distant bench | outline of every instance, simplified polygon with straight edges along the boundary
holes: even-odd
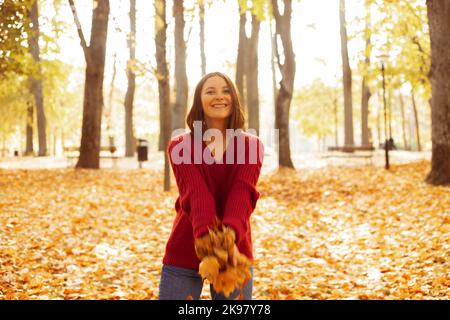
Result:
[[[334,146],[328,147],[328,151],[337,151],[349,153],[356,151],[374,151],[375,149],[372,144],[367,146]]]
[[[103,159],[112,159],[113,161],[113,166],[116,166],[116,160],[120,157],[116,155],[115,154],[115,153],[117,149],[115,146],[101,146],[100,149],[100,158]],[[69,146],[63,148],[64,157],[70,161],[69,166],[73,166],[73,160],[79,158],[80,148],[78,147],[73,146]]]
[[[373,165],[373,152],[376,149],[371,145],[366,146],[344,146],[340,147],[338,146],[328,147],[328,150],[330,153],[323,155],[322,158],[329,159],[337,158],[352,159],[364,159],[366,165]]]

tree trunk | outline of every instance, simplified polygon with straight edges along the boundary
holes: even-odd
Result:
[[[201,63],[201,67],[202,75],[203,77],[206,73],[206,64],[205,43],[205,19],[204,21],[205,11],[204,0],[200,0],[198,1],[199,9],[199,14],[200,34],[200,43]]]
[[[369,101],[371,94],[371,93],[367,85],[366,84],[366,80],[364,76],[362,86],[363,89],[362,92],[361,113],[361,122],[362,138],[361,142],[362,146],[370,146],[371,142],[369,138],[369,129],[368,125],[369,109]]]
[[[46,120],[44,108],[43,93],[40,68],[40,59],[39,36],[40,34],[38,16],[39,18],[38,7],[38,0],[33,1],[29,12],[29,16],[32,23],[32,33],[29,38],[29,50],[37,67],[37,78],[33,76],[31,78],[31,90],[35,100],[37,121],[38,137],[39,149],[38,156],[45,156],[47,153],[46,128]]]
[[[259,102],[258,79],[258,46],[259,38],[260,22],[254,14],[251,15],[251,33],[250,38],[246,36],[245,27],[247,21],[246,12],[240,11],[240,18],[239,37],[238,52],[236,70],[236,84],[240,93],[242,102],[248,121],[248,128],[255,130],[257,135],[259,135]],[[253,1],[251,5],[255,5]]]
[[[276,112],[275,117],[276,129],[279,129],[279,166],[285,167],[294,168],[291,158],[289,135],[289,114],[290,106],[293,94],[296,67],[295,56],[292,45],[291,32],[292,0],[284,0],[284,11],[283,15],[280,14],[277,0],[272,0],[273,11],[276,23],[276,35],[280,37],[283,48],[284,56],[284,62],[282,65],[279,56],[279,51],[277,51],[278,64],[282,78],[280,82],[276,103]]]
[[[338,130],[339,132],[338,119],[338,101],[336,97],[334,98],[333,99],[333,104],[334,118],[335,136],[335,146],[338,147],[339,145],[339,137]]]
[[[115,80],[117,71],[116,66],[117,55],[115,52],[113,60],[113,72],[110,85],[110,89],[108,97],[108,103],[106,108],[105,109],[106,130],[109,137],[113,137],[112,122],[112,113],[113,103]]]
[[[371,23],[370,6],[369,8],[367,0],[365,4],[366,8],[366,15],[365,38],[366,42],[365,53],[365,61],[363,78],[362,83],[362,90],[361,113],[361,129],[362,134],[361,145],[364,146],[370,146],[372,142],[369,137],[368,116],[369,118],[369,102],[371,95],[370,90],[367,85],[367,72],[370,67],[371,43],[370,35]]]
[[[345,138],[344,147],[349,151],[351,151],[354,145],[353,121],[352,100],[352,76],[349,61],[347,43],[348,43],[346,26],[345,13],[345,0],[340,0],[340,8],[339,12],[340,20],[341,51],[343,74],[344,102],[345,116]]]
[[[61,132],[61,147],[64,153],[65,143],[65,139],[64,130],[62,127]]]
[[[272,80],[273,93],[274,101],[274,107],[276,104],[277,91],[276,74],[275,64],[276,58],[276,43],[275,45],[276,38],[276,34],[274,34],[272,24],[272,19],[270,19],[269,24],[271,40],[271,52],[272,50],[271,59]]]
[[[125,99],[125,132],[126,144],[125,157],[133,157],[135,153],[135,140],[133,126],[133,109],[135,90],[135,78],[136,78],[134,70],[135,61],[136,41],[136,0],[130,0],[130,26],[129,43],[128,41],[130,57],[127,66],[127,70],[128,86]]]
[[[377,128],[377,133],[378,143],[380,144],[383,140],[382,141],[382,136],[381,131],[382,133],[381,122],[381,113],[382,113],[380,109],[382,108],[382,101],[380,104],[380,99],[378,99],[379,103],[379,106],[377,112],[376,124]],[[378,97],[380,97],[379,94]]]
[[[80,155],[75,168],[89,168],[98,169],[100,164],[101,120],[103,105],[103,86],[108,20],[110,7],[109,0],[98,0],[93,10],[91,35],[89,48],[86,44],[76,12],[73,0],[69,0],[77,27],[85,57],[86,62],[85,81],[83,111],[82,132],[80,150]]]
[[[450,81],[450,34],[448,31],[450,28],[450,2],[446,0],[427,0],[428,17],[430,29],[431,47],[431,68],[430,77],[432,89],[431,107],[432,119],[432,152],[431,169],[426,178],[426,182],[435,185],[450,185],[450,92],[448,88]]]
[[[388,110],[388,115],[389,133],[389,139],[391,139],[393,137],[392,132],[392,113],[393,115],[392,106],[392,88],[393,87],[389,86],[388,93],[388,104],[387,102]]]
[[[33,104],[31,101],[27,101],[27,111],[26,132],[26,144],[25,155],[32,155],[34,151],[33,148]]]
[[[245,62],[246,60],[247,50],[246,45],[247,47],[247,39],[245,31],[246,19],[246,13],[240,12],[239,27],[239,36],[238,51],[236,69],[236,86],[239,92],[241,103],[245,111],[247,107],[246,102],[246,91],[245,87],[246,81],[245,82],[246,66]]]
[[[406,120],[404,106],[404,101],[401,92],[399,94],[399,101],[401,110],[402,126],[402,132],[404,148],[405,150],[409,150],[409,147],[407,139],[406,130]]]
[[[155,40],[156,52],[157,74],[159,93],[159,99],[161,127],[160,138],[163,149],[165,165],[164,168],[164,191],[168,191],[170,188],[170,166],[167,151],[167,146],[170,138],[171,122],[170,93],[169,76],[169,72],[166,57],[166,28],[167,30],[165,0],[155,0]]]
[[[2,134],[2,150],[1,157],[4,158],[2,157],[7,157],[8,155],[8,151],[6,147],[6,139],[4,134]]]
[[[247,40],[246,69],[246,83],[247,93],[248,127],[255,130],[257,135],[259,136],[259,99],[258,76],[258,46],[259,38],[260,22],[255,15],[252,15],[252,30],[250,39]]]
[[[272,114],[275,114],[276,106],[276,101],[278,93],[276,78],[276,70],[275,66],[276,58],[276,45],[275,43],[276,39],[276,35],[273,31],[272,22],[272,18],[270,18],[269,25],[270,34],[271,40],[271,61],[272,79],[272,83],[273,99],[274,113]],[[279,143],[278,139],[275,139],[275,141],[270,141],[268,146],[272,147],[272,142],[274,143],[273,147],[276,151],[278,154],[279,147]],[[274,129],[276,126],[275,122],[274,121],[273,125]]]
[[[413,109],[415,124],[416,141],[417,147],[417,151],[422,151],[420,135],[420,129],[418,116],[418,112],[415,99],[414,93],[413,89],[411,92],[411,96]]]
[[[187,110],[188,88],[188,82],[186,68],[186,46],[184,38],[184,30],[185,26],[183,0],[174,0],[173,5],[173,13],[175,21],[175,96],[176,98],[172,115],[173,119],[172,130],[181,129],[179,128],[185,129],[185,121]]]
[[[55,128],[53,129],[52,140],[53,143],[52,148],[52,155],[55,156],[56,156],[56,152],[57,138],[57,129]]]

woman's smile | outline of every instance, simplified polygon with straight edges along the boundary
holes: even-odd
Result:
[[[211,106],[215,108],[225,108],[229,105],[228,104],[224,104],[223,103],[219,104],[212,104]]]

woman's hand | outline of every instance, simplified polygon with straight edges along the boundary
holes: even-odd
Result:
[[[234,267],[238,266],[237,265],[237,262],[238,256],[240,253],[238,248],[236,244],[234,244],[234,249],[232,262]]]

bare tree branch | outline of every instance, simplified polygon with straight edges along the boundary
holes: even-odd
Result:
[[[280,19],[281,15],[280,15],[278,6],[278,2],[277,1],[279,0],[272,0],[272,8],[274,16],[276,21],[279,19]]]
[[[275,48],[275,52],[278,68],[279,66],[280,71],[282,70],[283,66],[281,63],[280,55],[278,45],[278,36],[280,33],[279,28],[282,16],[280,14],[278,6],[278,0],[273,0],[271,1],[272,7],[272,9],[275,20],[275,32],[274,36]]]
[[[189,22],[190,24],[190,26],[188,30],[188,34],[186,39],[185,42],[185,46],[187,47],[193,27],[193,22],[195,18],[195,14],[193,13],[191,16],[191,18]]]
[[[91,63],[90,51],[85,39],[82,29],[81,24],[78,17],[75,5],[73,0],[68,0],[72,13],[73,13],[74,21],[76,25],[78,34],[80,39],[80,43],[84,52],[86,63],[89,64]]]
[[[284,0],[284,10],[283,17],[291,16],[292,12],[292,0]]]

